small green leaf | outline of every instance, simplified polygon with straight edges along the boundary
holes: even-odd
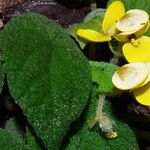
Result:
[[[78,29],[90,29],[100,32],[102,32],[102,28],[101,30],[102,26],[101,28],[104,12],[104,10],[102,9],[97,9],[95,10],[88,15],[87,16],[83,22],[76,24],[75,24],[69,28],[68,27],[68,32],[74,37],[79,44],[82,50],[83,49],[84,49],[86,45],[89,42],[87,41],[86,41],[77,36],[77,34],[76,34]],[[98,14],[99,12],[99,16]]]
[[[98,8],[96,9],[91,12],[85,17],[84,22],[87,22],[92,20],[96,18],[96,17],[100,17],[101,15],[102,19],[105,13],[106,9]]]
[[[98,86],[97,91],[100,93],[112,93],[112,91],[114,87],[113,83],[112,82],[112,77],[117,68],[118,67],[110,63],[103,62],[89,61],[90,65],[91,65],[92,73],[92,78],[93,82],[96,82]]]
[[[21,108],[29,123],[33,128],[37,136],[43,143],[46,149],[58,149],[61,142],[64,136],[68,130],[71,122],[73,122],[81,113],[87,102],[89,95],[91,84],[91,76],[89,64],[84,56],[70,37],[64,31],[60,26],[53,21],[39,14],[26,13],[11,20],[0,34],[0,47],[3,51],[5,60],[6,63],[3,66],[7,75],[8,85],[12,96]]]
[[[17,123],[16,119],[13,117],[9,119],[8,119],[5,124],[5,130],[8,132],[12,135],[16,137],[17,138],[18,138],[22,139],[22,141],[26,139],[23,139],[25,137],[25,133],[23,133],[23,132]]]
[[[30,149],[31,150],[41,150],[40,144],[42,144],[38,141],[40,140],[37,140],[35,136],[34,137],[32,132],[31,134],[31,132],[28,127],[26,130],[26,133],[27,145]]]
[[[81,49],[83,50],[87,44],[88,42],[86,40],[82,39],[81,38],[76,35],[78,34],[76,34],[78,29],[80,28],[84,28],[82,27],[86,28],[85,27],[84,23],[77,23],[73,25],[67,29],[67,30],[72,37],[75,38],[75,39],[78,43]]]
[[[31,150],[22,142],[23,141],[18,138],[14,136],[10,133],[3,129],[0,129],[0,148],[4,150]]]
[[[70,137],[68,145],[67,145],[65,150],[139,150],[137,142],[135,136],[132,131],[127,124],[122,122],[119,118],[116,117],[116,113],[118,113],[116,108],[112,107],[111,103],[110,103],[107,98],[104,106],[103,111],[104,112],[106,112],[106,115],[112,119],[115,123],[114,127],[114,131],[116,131],[118,135],[118,137],[114,139],[109,139],[105,138],[104,134],[98,129],[100,128],[95,126],[92,130],[90,130],[88,125],[91,120],[95,115],[95,110],[97,106],[98,97],[95,87],[93,90],[93,93],[91,97],[91,102],[87,111],[87,114],[85,119],[86,121],[81,128],[74,136]]]

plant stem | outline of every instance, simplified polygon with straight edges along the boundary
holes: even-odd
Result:
[[[121,46],[120,43],[118,47],[116,52],[116,49],[115,51],[111,43],[109,42],[108,41],[108,45],[111,51],[114,55],[114,57],[118,57],[118,58],[123,56],[123,53],[122,55],[120,48],[121,50]]]

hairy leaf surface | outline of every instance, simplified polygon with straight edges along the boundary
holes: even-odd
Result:
[[[28,150],[28,148],[22,141],[22,140],[17,138],[8,132],[3,129],[0,129],[0,148],[4,150]]]
[[[117,68],[118,67],[114,65],[106,62],[99,62],[93,61],[89,61],[90,64],[92,69],[91,68],[92,72],[92,78],[93,82],[96,82],[98,86],[97,91],[100,93],[112,93],[114,86],[112,82],[112,77]]]
[[[3,85],[4,85],[4,73],[2,67],[2,65],[0,64],[0,93],[1,93]],[[0,54],[0,60],[1,58],[0,62],[1,61],[0,63],[1,63],[2,63],[3,59],[2,61],[3,57],[2,59],[2,54]]]
[[[2,49],[4,54],[5,63],[3,66],[7,75],[8,85],[12,96],[21,108],[29,123],[35,131],[36,135],[44,144],[46,149],[58,149],[61,142],[65,134],[69,128],[69,124],[79,116],[86,104],[88,99],[91,84],[90,77],[90,71],[88,63],[83,55],[74,43],[59,25],[45,17],[41,15],[29,13],[24,14],[19,16],[12,20],[0,34],[0,49]]]

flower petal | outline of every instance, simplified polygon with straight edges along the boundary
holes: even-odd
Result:
[[[129,37],[131,34],[131,32],[122,32],[118,34],[113,37],[120,42],[125,42],[129,41]]]
[[[113,35],[116,29],[114,28],[116,28],[115,25],[116,21],[117,21],[122,18],[125,14],[125,9],[123,3],[119,1],[116,1],[112,2],[109,6],[106,11],[102,25],[102,28],[105,34],[112,35]]]
[[[117,70],[114,74],[112,78],[112,81],[115,86],[119,89],[123,90],[127,90],[135,88],[140,85],[146,80],[148,76],[149,70],[145,63],[129,63],[131,64],[127,64],[123,66],[118,69]]]
[[[137,30],[130,32],[132,31],[128,32],[122,32],[118,34],[117,34],[113,37],[120,42],[126,42],[130,40],[132,36],[137,37],[139,37],[140,36],[148,30],[150,25],[150,22],[148,22],[145,26],[138,31],[135,31]]]
[[[138,37],[142,35],[149,29],[150,24],[149,20],[147,24],[145,24],[145,26],[138,31],[134,33],[136,37]]]
[[[122,51],[123,49],[123,54],[128,62],[150,62],[150,37],[146,36],[142,36],[139,38],[134,40],[133,38],[131,41],[132,42],[125,43],[123,46]]]
[[[89,41],[94,42],[101,42],[110,41],[111,39],[111,37],[109,36],[98,32],[90,29],[78,29],[77,34],[79,36]]]
[[[132,9],[134,10],[130,10],[127,12],[126,13],[118,22],[117,20],[116,27],[117,29],[123,32],[131,32],[135,31],[135,32],[140,30],[141,28],[145,27],[145,26],[149,21],[149,17],[148,13],[142,10],[136,9]]]
[[[150,82],[140,88],[134,90],[134,95],[137,101],[141,104],[148,106],[150,106]]]
[[[141,87],[145,85],[149,82],[150,82],[150,62],[144,64],[148,65],[147,66],[149,70],[148,76],[146,80],[143,82],[145,83],[143,83],[137,87],[135,88],[137,88]]]

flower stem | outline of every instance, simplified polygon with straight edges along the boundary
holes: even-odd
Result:
[[[111,43],[112,42],[108,42],[108,45],[111,51],[111,52],[115,55],[113,56],[118,58],[119,57],[123,57],[123,55],[121,51],[121,48],[122,44],[119,44],[116,50],[114,49]]]

